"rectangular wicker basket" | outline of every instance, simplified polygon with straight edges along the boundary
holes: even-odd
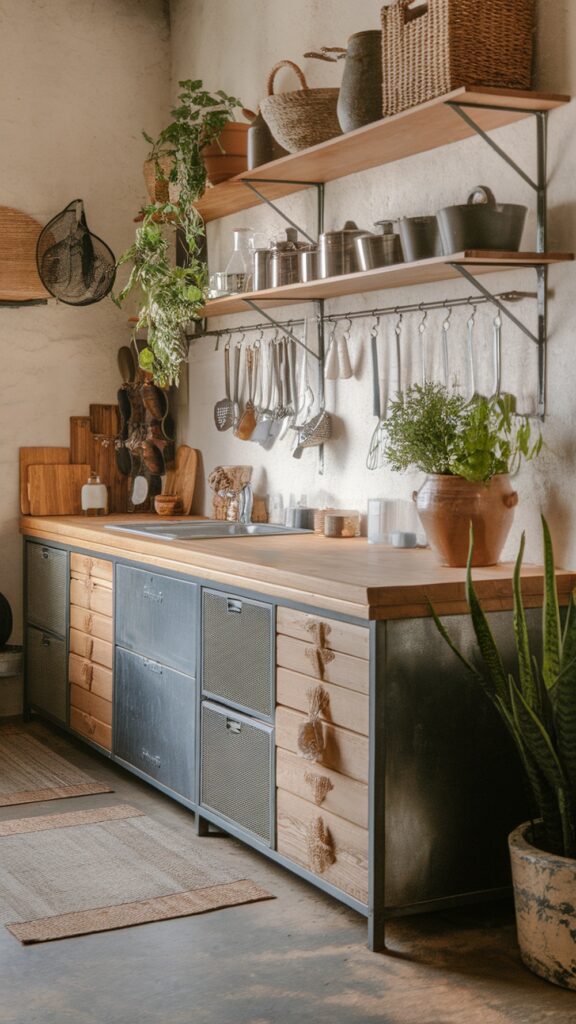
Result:
[[[531,88],[533,46],[535,23],[535,0],[397,0],[393,5],[383,7],[381,13],[383,44],[383,115],[388,116],[447,93],[461,86],[484,86],[525,90]]]

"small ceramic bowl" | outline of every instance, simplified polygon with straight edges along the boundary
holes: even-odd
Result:
[[[154,507],[157,514],[161,516],[168,516],[181,514],[182,510],[182,501],[179,495],[175,495],[161,494],[154,497]]]

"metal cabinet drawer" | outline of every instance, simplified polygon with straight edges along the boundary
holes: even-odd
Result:
[[[233,595],[207,590],[203,591],[202,655],[203,669],[202,681],[203,693],[265,716],[270,717],[273,711],[273,610],[271,606],[251,600],[240,599]]]
[[[270,847],[273,842],[273,772],[274,744],[272,728],[260,722],[209,702],[202,704],[202,743],[201,804],[258,837]]]
[[[197,586],[192,583],[125,566],[118,566],[116,580],[116,633],[117,643],[130,650],[192,676],[196,677],[196,640]]]
[[[174,792],[190,800],[194,798],[195,735],[195,684],[192,678],[157,663],[124,650],[118,649],[116,655],[114,715],[114,754]]]
[[[64,640],[30,626],[26,632],[26,698],[27,704],[45,712],[61,722],[66,723],[67,694],[66,645]]]
[[[27,619],[29,623],[57,634],[65,637],[66,625],[68,566],[68,553],[60,549],[32,542],[26,542],[26,587]]]

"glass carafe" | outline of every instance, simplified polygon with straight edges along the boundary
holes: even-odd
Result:
[[[251,290],[252,284],[252,277],[253,255],[255,239],[255,233],[253,229],[247,228],[240,228],[233,231],[233,251],[225,270],[226,278],[226,285],[228,293],[237,293]]]

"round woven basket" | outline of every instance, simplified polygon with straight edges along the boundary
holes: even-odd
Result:
[[[309,88],[302,70],[293,61],[283,60],[274,66],[269,75],[267,85],[268,95],[262,99],[260,106],[261,112],[276,141],[284,148],[292,153],[321,143],[342,133],[336,111],[339,90],[335,88]],[[274,95],[274,83],[277,72],[284,66],[291,68],[297,76],[301,86],[300,90]]]
[[[36,259],[36,244],[42,228],[34,218],[16,209],[0,206],[0,300],[17,302],[38,299],[50,299],[50,295],[43,285],[38,274]]]

